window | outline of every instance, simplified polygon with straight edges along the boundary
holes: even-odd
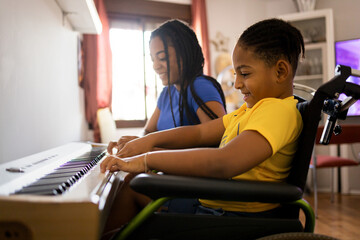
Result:
[[[153,112],[157,103],[157,97],[160,93],[163,87],[162,83],[157,77],[153,70],[148,48],[150,33],[153,30],[165,21],[171,19],[180,19],[189,23],[191,22],[191,7],[190,2],[187,4],[179,4],[166,2],[137,0],[128,1],[110,0],[105,1],[107,14],[110,20],[110,41],[113,59],[113,78],[112,109],[117,127],[142,127]]]
[[[112,107],[113,117],[117,122],[117,127],[143,126],[155,109],[157,102],[157,98],[163,87],[162,83],[153,70],[149,49],[149,42],[151,31],[155,29],[160,23],[146,23],[136,20],[117,20],[111,22],[110,31],[110,40],[113,62],[113,79],[112,102]],[[129,121],[136,124],[129,125]]]

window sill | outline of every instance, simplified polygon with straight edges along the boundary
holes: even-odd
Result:
[[[115,120],[116,126],[116,128],[140,128],[145,126],[147,120]]]

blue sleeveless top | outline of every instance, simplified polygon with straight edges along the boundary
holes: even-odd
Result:
[[[160,110],[160,115],[157,124],[157,130],[159,131],[174,128],[174,124],[172,116],[170,102],[169,98],[168,89],[170,87],[172,102],[172,106],[175,118],[176,126],[180,126],[179,98],[180,93],[174,85],[170,85],[163,88],[158,100],[157,106]],[[204,103],[211,101],[216,101],[223,104],[221,97],[218,91],[211,81],[207,79],[203,76],[200,76],[195,79],[194,84],[194,89],[198,96],[202,99]],[[199,107],[191,93],[190,87],[188,85],[187,90],[187,100],[191,114],[197,119],[197,122],[199,122],[196,112]],[[188,119],[185,108],[183,111],[183,126],[188,125],[195,125]]]

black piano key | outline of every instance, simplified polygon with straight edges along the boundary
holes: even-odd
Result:
[[[22,194],[37,195],[58,195],[58,193],[52,189],[45,189],[41,191],[31,192],[27,191],[29,192],[23,192],[19,191],[14,194]]]
[[[25,194],[48,195],[55,195],[64,193],[66,190],[74,184],[83,176],[104,157],[106,153],[102,147],[101,149],[92,151],[84,154],[65,163],[61,165],[52,172],[48,174],[18,191],[14,194]]]
[[[45,177],[39,178],[42,179],[46,179],[61,178],[66,177],[70,178],[74,176],[74,173],[66,173],[62,174],[53,174],[55,175],[50,174],[43,176]]]
[[[41,178],[35,183],[43,181],[45,184],[47,181],[58,182],[60,183],[58,184],[65,184],[67,186],[72,185],[78,181],[79,179],[80,178],[76,175],[73,174],[69,175],[54,175],[48,176],[45,178]]]
[[[44,179],[40,179],[34,183],[28,186],[36,186],[47,185],[51,185],[55,184],[62,185],[63,183],[69,182],[70,185],[71,185],[75,182],[72,183],[70,182],[69,181],[69,177],[64,177],[60,178],[56,178]]]
[[[53,172],[50,174],[54,174],[69,173],[75,173],[82,170],[87,169],[83,166],[80,167],[66,168],[57,169]]]
[[[49,190],[54,191],[54,190],[59,193],[61,193],[65,191],[66,189],[60,185],[56,184],[48,184],[50,185],[34,186],[29,186],[22,188],[20,191],[16,192],[20,194],[27,193],[31,193],[35,194],[37,193],[41,194],[41,192],[46,192]]]
[[[88,163],[74,164],[66,164],[65,166],[65,164],[58,167],[57,169],[60,169],[73,168],[85,166],[87,166],[91,164],[87,162]]]
[[[62,175],[71,174],[75,175],[76,173],[81,171],[82,169],[82,168],[79,170],[72,171],[71,169],[57,170],[49,174],[50,175]]]
[[[58,169],[73,168],[78,167],[85,166],[89,165],[89,162],[85,162],[87,163],[82,163],[66,164],[62,165],[57,168]]]

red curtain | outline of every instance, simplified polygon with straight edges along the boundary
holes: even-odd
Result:
[[[192,0],[191,10],[192,14],[192,27],[194,30],[198,38],[200,44],[202,48],[205,60],[204,69],[204,74],[209,75],[211,75],[210,58],[209,41],[208,32],[207,21],[206,8],[206,4],[205,0]]]
[[[89,123],[89,127],[94,130],[94,142],[101,142],[99,128],[97,120],[97,111],[99,108],[110,107],[111,109],[112,89],[112,61],[109,37],[109,24],[104,3],[104,0],[94,0],[102,25],[102,31],[100,35],[92,34],[84,34],[83,41],[84,65],[84,72],[83,85],[85,93],[85,109],[86,119]]]

